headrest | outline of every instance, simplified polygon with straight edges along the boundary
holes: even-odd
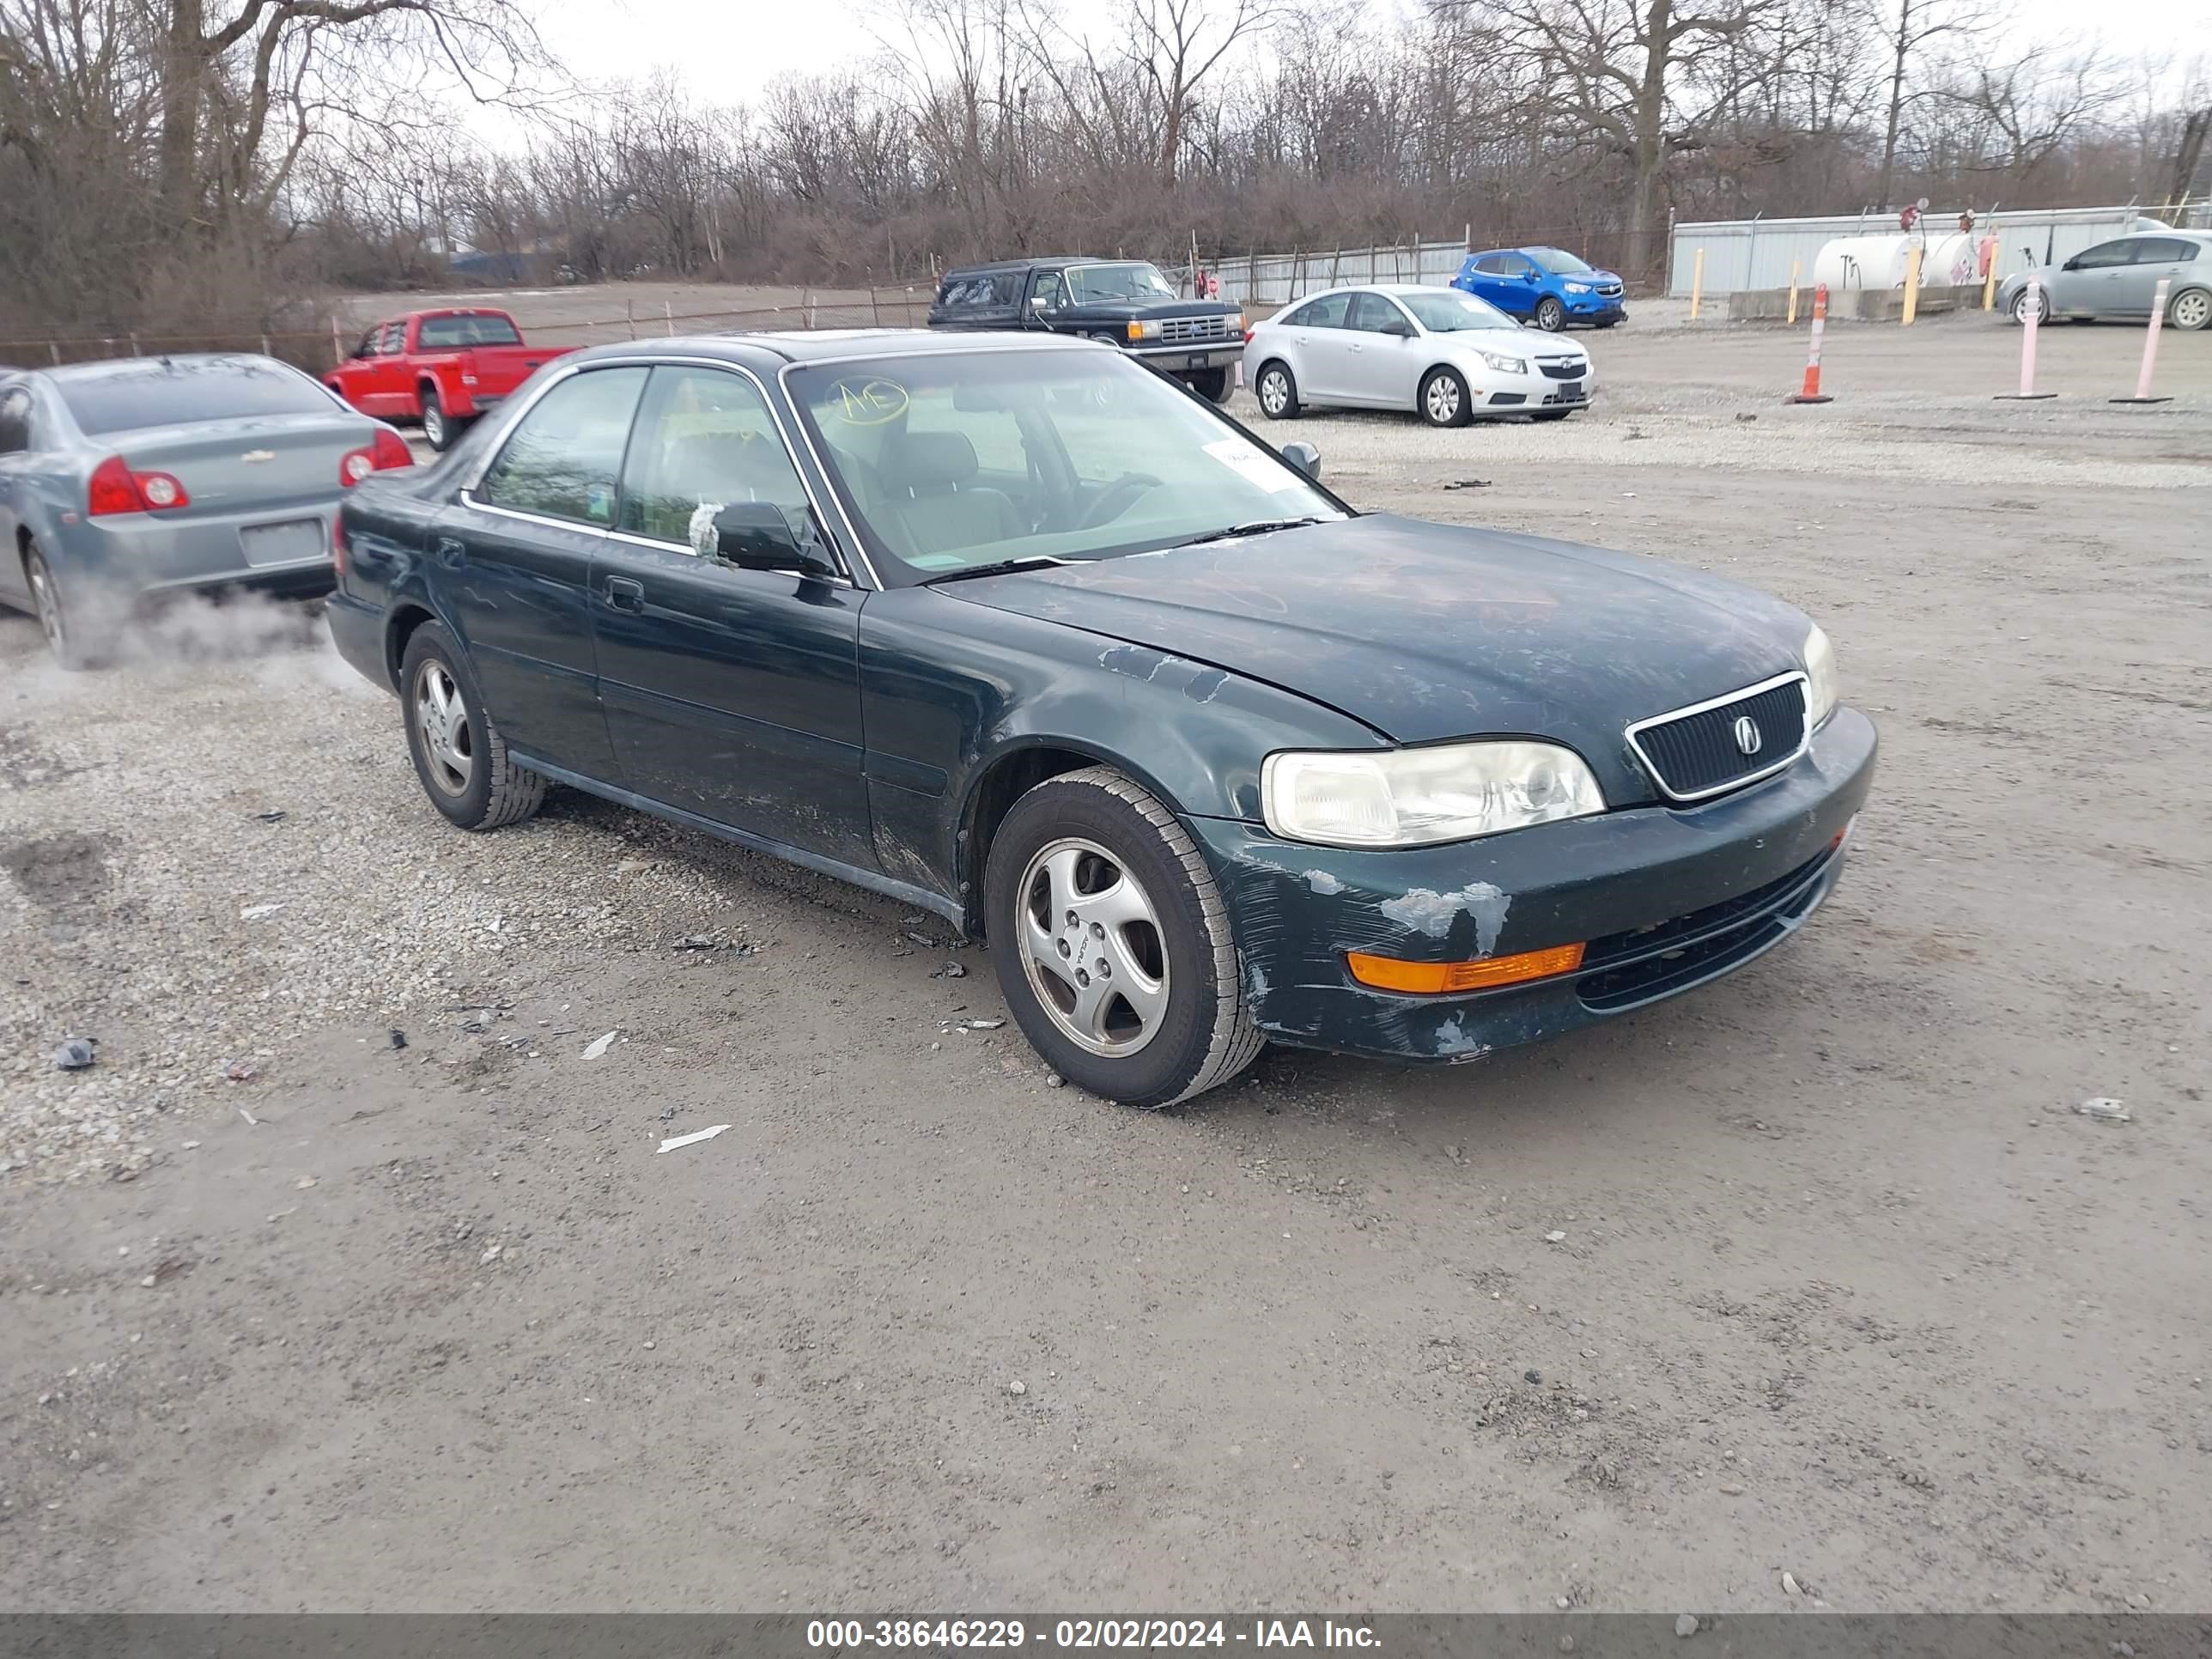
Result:
[[[953,488],[975,477],[979,463],[972,443],[965,434],[955,432],[908,432],[884,456],[881,470],[887,484],[916,492]]]

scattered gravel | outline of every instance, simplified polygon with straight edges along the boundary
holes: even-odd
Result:
[[[49,665],[35,623],[0,611],[0,930],[10,942],[0,994],[0,1169],[46,1180],[135,1174],[155,1157],[159,1121],[214,1095],[258,1097],[284,1083],[286,1056],[308,1035],[359,1025],[385,1050],[393,1027],[459,1029],[470,1011],[497,1007],[515,981],[508,963],[740,930],[735,904],[747,890],[701,860],[698,839],[573,793],[556,791],[539,818],[492,836],[464,836],[428,810],[409,763],[394,701],[343,664],[317,624],[303,639],[296,610],[239,605],[198,618],[191,635],[140,637],[127,666],[66,675]],[[97,1065],[58,1071],[56,1055],[70,1038],[97,1042]],[[810,890],[816,878],[777,866],[765,882]],[[826,883],[831,903],[866,901]]]

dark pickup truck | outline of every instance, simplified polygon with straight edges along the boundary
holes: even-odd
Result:
[[[1220,301],[1182,298],[1157,268],[1148,263],[1059,255],[959,268],[945,274],[927,318],[930,328],[951,330],[1036,331],[1113,342],[1216,403],[1225,402],[1235,387],[1236,366],[1243,356],[1244,319],[1237,305]]]

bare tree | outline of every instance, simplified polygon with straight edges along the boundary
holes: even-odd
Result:
[[[1917,100],[1937,95],[1933,88],[1908,92],[1909,79],[1922,53],[1930,44],[1948,37],[1955,43],[1972,41],[1984,31],[1978,15],[1960,9],[1968,0],[1889,0],[1896,7],[1893,16],[1876,9],[1889,52],[1886,124],[1880,173],[1875,191],[1875,206],[1886,211],[1891,205],[1901,125],[1907,108]]]

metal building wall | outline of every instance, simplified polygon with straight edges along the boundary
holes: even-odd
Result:
[[[1746,289],[1771,289],[1788,287],[1793,259],[1809,275],[1820,246],[1835,238],[1896,231],[1895,214],[1869,212],[1859,215],[1809,218],[1773,218],[1677,224],[1671,234],[1668,295],[1685,298],[1691,291],[1696,251],[1705,249],[1703,292],[1711,296]],[[2105,240],[2135,230],[2166,228],[2131,205],[2105,208],[2011,211],[1977,216],[1976,234],[1998,236],[2000,270],[2008,272],[2051,259],[2063,259]],[[1932,235],[1954,229],[1957,216],[1930,210],[1922,222]]]

